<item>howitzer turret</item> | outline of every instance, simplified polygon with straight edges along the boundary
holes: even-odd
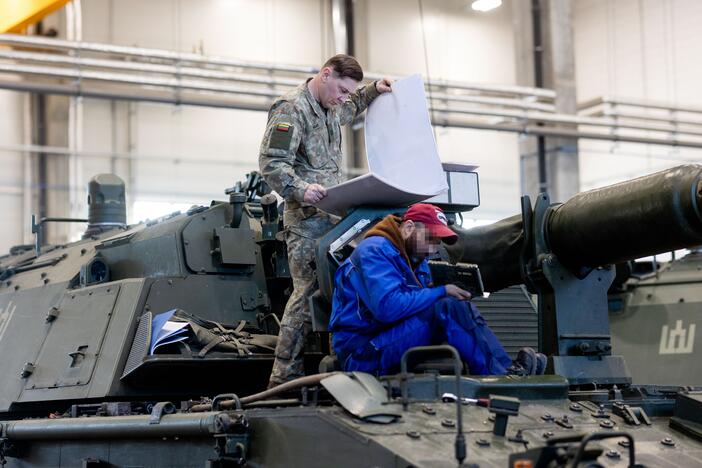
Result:
[[[702,165],[685,165],[607,187],[582,193],[561,204],[550,204],[547,194],[539,195],[533,209],[527,196],[522,199],[522,213],[489,226],[468,230],[457,228],[459,242],[448,250],[454,260],[479,264],[486,290],[498,290],[513,284],[525,283],[533,293],[539,293],[539,349],[551,356],[551,371],[568,377],[571,384],[584,384],[594,380],[601,384],[627,384],[631,381],[623,359],[613,355],[608,320],[607,292],[615,276],[613,263],[702,244]]]

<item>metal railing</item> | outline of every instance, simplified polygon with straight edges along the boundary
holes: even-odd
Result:
[[[29,92],[100,98],[266,111],[276,97],[291,89],[319,70],[315,67],[244,61],[224,57],[154,49],[6,34],[0,35],[0,69],[0,88]],[[702,108],[669,106],[665,104],[603,98],[582,104],[577,115],[557,113],[555,109],[555,91],[518,86],[474,84],[442,80],[426,81],[433,123],[440,126],[494,130],[533,135],[555,136],[702,148]],[[382,75],[370,71],[366,78],[375,80]]]

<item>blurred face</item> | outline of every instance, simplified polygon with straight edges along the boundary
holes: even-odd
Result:
[[[418,261],[422,260],[435,254],[438,250],[441,244],[441,238],[435,236],[421,223],[410,221],[404,221],[401,227],[401,232],[405,241],[405,247],[409,256]]]
[[[324,67],[320,72],[321,82],[319,89],[319,96],[320,102],[324,108],[329,109],[342,104],[348,100],[350,94],[354,92],[358,86],[359,82],[349,77],[340,78],[336,72],[330,67]]]

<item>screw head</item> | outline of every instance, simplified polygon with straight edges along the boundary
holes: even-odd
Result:
[[[666,446],[673,447],[677,444],[675,442],[672,438],[668,437],[663,438],[660,443]]]
[[[554,432],[550,431],[547,431],[542,434],[543,438],[548,439],[554,436]]]
[[[482,438],[476,440],[476,444],[481,447],[489,447],[490,445],[490,441],[486,439]]]
[[[618,442],[618,445],[624,448],[628,448],[630,445],[630,441],[625,439]]]
[[[606,455],[608,458],[617,459],[621,458],[621,454],[616,450],[612,449],[606,452]]]
[[[606,412],[603,406],[601,405],[599,409],[594,413],[592,413],[592,417],[600,419],[601,418],[608,418],[610,417]]]
[[[576,412],[582,412],[583,410],[582,406],[577,403],[572,403],[570,406],[570,410]]]
[[[603,428],[610,429],[614,427],[615,425],[613,421],[609,420],[603,420],[600,422],[600,426]]]
[[[418,431],[410,430],[406,432],[406,434],[407,436],[413,439],[418,439],[422,436],[421,435]]]

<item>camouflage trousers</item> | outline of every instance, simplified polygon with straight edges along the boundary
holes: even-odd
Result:
[[[292,232],[287,232],[286,237],[288,252],[288,259],[293,285],[293,291],[287,303],[282,319],[275,352],[275,358],[270,379],[270,385],[277,385],[304,375],[303,350],[307,336],[311,330],[311,312],[308,299],[318,287],[316,276],[310,264],[314,259],[314,251],[316,243],[316,239],[301,236]]]

